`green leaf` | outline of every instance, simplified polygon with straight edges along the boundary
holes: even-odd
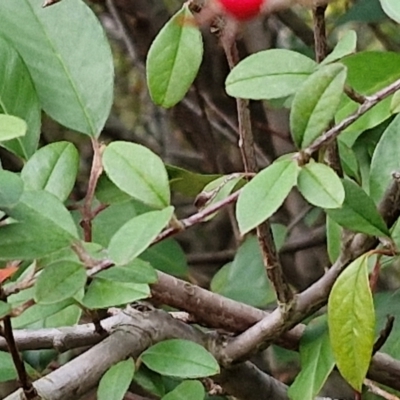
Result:
[[[345,190],[345,199],[341,208],[335,209],[327,209],[325,210],[328,216],[341,226],[355,232],[361,232],[373,236],[389,236],[389,232],[384,221],[378,212],[375,205],[369,196],[365,193],[363,189],[353,182],[348,180],[342,180],[343,186]]]
[[[107,204],[122,203],[127,202],[131,200],[131,196],[122,191],[109,179],[104,172],[100,177],[97,184],[95,193],[95,197],[102,203]]]
[[[276,99],[290,96],[295,93],[302,84],[315,69],[317,65],[313,60],[299,53],[293,51],[282,49],[273,49],[259,52],[246,58],[233,68],[226,80],[226,90],[229,95],[234,97],[258,100],[266,99]]]
[[[219,367],[217,362],[213,356],[201,346],[193,342],[179,339],[171,339],[156,344],[147,349],[140,357],[143,363],[152,370],[166,376],[185,378],[196,378],[210,376],[219,373]]]
[[[106,148],[103,155],[103,163],[105,171],[112,182],[120,189],[136,199],[156,208],[163,208],[169,205],[170,201],[170,196],[167,172],[161,159],[151,151],[145,147],[137,144],[120,141],[115,141]]]
[[[376,326],[375,333],[377,337],[380,331],[386,324],[388,315],[394,316],[395,322],[391,333],[380,350],[385,353],[398,360],[400,356],[400,343],[398,339],[400,331],[400,327],[398,321],[400,317],[400,310],[398,306],[400,299],[400,291],[396,290],[395,292],[391,291],[379,292],[374,295],[374,301],[376,313]]]
[[[147,392],[154,394],[159,397],[162,397],[165,393],[165,389],[163,380],[161,376],[155,372],[150,370],[143,364],[141,364],[139,370],[135,372],[134,381]]]
[[[46,228],[34,223],[14,223],[12,224],[0,227],[0,260],[16,260],[14,259],[27,260],[42,257],[56,251],[69,246],[72,241],[70,237],[66,237],[63,232],[53,232],[50,236]]]
[[[12,326],[16,329],[25,328],[37,323],[39,321],[43,320],[56,314],[69,307],[73,304],[74,300],[70,299],[60,302],[48,305],[42,305],[36,304],[26,310],[20,315],[12,319]]]
[[[344,200],[345,196],[344,188],[340,179],[332,169],[326,165],[312,161],[302,167],[298,177],[297,185],[300,192],[309,203],[318,207],[325,208],[337,208],[341,206]]]
[[[78,237],[77,229],[70,214],[61,202],[53,195],[45,191],[26,191],[22,195],[18,204],[14,207],[5,209],[8,215],[20,222],[35,224],[45,230],[46,235],[50,236],[59,234],[69,239]]]
[[[203,54],[203,47],[201,34],[197,26],[189,23],[194,20],[187,4],[184,4],[181,10],[176,13],[164,26],[152,44],[149,50],[146,63],[147,81],[152,100],[158,105],[169,108],[181,101],[195,79],[201,63]]]
[[[149,263],[138,258],[133,260],[133,261],[126,265],[120,266],[115,266],[106,270],[100,272],[95,276],[103,279],[108,280],[119,282],[147,283],[155,283],[157,280],[157,274],[154,268]]]
[[[164,396],[163,396],[161,400],[188,400],[186,399],[195,400],[203,400],[205,395],[205,391],[203,385],[198,381],[184,381],[179,384],[176,388]]]
[[[361,164],[361,162],[356,155],[354,148],[349,147],[339,138],[338,142],[337,140],[339,150],[340,160],[344,171],[346,175],[352,178],[357,182],[361,181],[359,164]]]
[[[11,309],[11,305],[3,301],[0,301],[0,319],[4,317],[8,314],[10,313]],[[0,375],[1,377],[1,373],[0,371]]]
[[[166,239],[148,248],[140,255],[141,259],[148,261],[156,269],[172,275],[183,277],[187,276],[188,271],[188,267],[185,254],[178,242],[173,239]]]
[[[8,171],[0,169],[0,208],[12,207],[17,204],[23,192],[24,184],[21,178],[15,173]]]
[[[173,207],[167,207],[166,209],[158,211],[152,211],[133,218],[123,225],[110,240],[110,244],[108,249],[110,257],[116,264],[121,265],[126,264],[142,253],[153,241],[170,220],[173,214]]]
[[[400,54],[392,52],[387,52],[375,51],[373,52],[360,52],[345,58],[341,61],[347,68],[347,84],[359,93],[363,95],[371,95],[400,78]],[[379,125],[391,116],[391,100],[391,96],[380,102],[342,132],[340,137],[350,148],[359,135],[367,130]],[[356,111],[360,105],[348,98],[344,97],[335,118],[337,123]]]
[[[331,343],[337,366],[341,374],[354,389],[360,392],[365,377],[371,360],[374,341],[375,319],[374,307],[368,277],[368,255],[363,255],[351,263],[343,272],[336,281],[329,296],[328,307],[328,320]]]
[[[236,214],[241,234],[245,234],[259,225],[271,216],[280,207],[295,184],[299,170],[296,162],[289,159],[282,159],[277,161],[257,174],[250,182],[245,185],[238,199],[236,207]]]
[[[0,114],[0,141],[5,141],[20,137],[25,135],[27,130],[27,126],[26,122],[22,119],[18,117],[12,115]]]
[[[92,309],[104,308],[123,305],[142,299],[149,297],[150,293],[149,285],[145,284],[140,284],[125,282],[117,282],[96,278],[91,283],[82,301],[82,302],[87,308]]]
[[[380,0],[360,0],[349,6],[349,10],[336,20],[336,26],[350,22],[375,23],[379,23],[386,19],[385,13],[384,13],[380,4]]]
[[[400,138],[398,133],[400,128],[400,115],[397,115],[384,132],[374,151],[371,163],[370,175],[369,179],[370,195],[373,200],[377,203],[379,202],[392,181],[392,173],[395,171],[400,171],[400,159],[399,154],[400,142]]]
[[[355,31],[349,29],[338,42],[333,50],[319,65],[322,66],[334,62],[338,61],[344,57],[356,52],[357,39],[357,35]]]
[[[311,144],[315,139],[321,135],[333,119],[339,105],[343,90],[346,78],[346,68],[341,64],[330,64],[319,69],[306,80],[294,96],[290,117],[291,132],[297,147],[304,148]]]
[[[35,285],[35,301],[40,304],[50,304],[59,302],[65,300],[74,296],[78,291],[84,287],[87,279],[85,268],[81,264],[68,261],[59,261],[61,262],[54,263],[44,268],[44,269],[40,274]]]
[[[390,110],[392,114],[400,113],[400,91],[397,91],[393,96],[391,101]]]
[[[215,293],[217,293],[231,299],[256,307],[263,307],[275,300],[275,296],[268,280],[257,238],[254,236],[249,236],[239,248],[232,263],[229,263],[220,269],[214,276],[211,282],[211,290]]]
[[[322,316],[313,320],[307,325],[306,329],[301,338],[300,345],[301,370],[293,383],[288,390],[288,394],[291,400],[314,400],[320,391],[334,367],[335,363],[329,339],[329,333],[326,321],[326,317]]]
[[[109,45],[99,22],[88,6],[80,0],[70,0],[44,10],[37,0],[16,0],[12,2],[1,2],[0,7],[1,23],[0,32],[18,51],[29,69],[43,109],[54,119],[67,127],[89,135],[97,137],[103,127],[111,107],[113,92],[113,61]],[[85,29],[81,28],[84,20]]]
[[[22,259],[22,260],[42,257],[57,250],[67,247],[78,238],[78,233],[74,222],[71,215],[60,201],[53,195],[44,191],[28,191],[23,193],[18,204],[13,207],[3,207],[7,214],[19,222],[6,225],[0,227],[0,259],[4,260],[17,259]]]
[[[0,34],[0,80],[1,84],[0,93],[0,113],[9,114],[22,118],[26,122],[27,128],[26,135],[1,143],[1,145],[18,156],[26,160],[34,153],[37,147],[40,133],[41,115],[41,107],[32,81],[28,69],[20,56],[10,43],[3,39]]]
[[[12,358],[10,354],[6,352],[0,351],[0,382],[4,382],[12,380],[18,378],[16,369],[15,368]]]
[[[243,178],[242,176],[236,176],[237,174],[222,176],[211,182],[205,186],[201,192],[200,196],[203,196],[206,200],[204,204],[196,205],[199,210],[204,209],[224,199],[229,196],[234,189]],[[204,221],[208,221],[218,214],[218,211],[204,219]]]
[[[220,177],[220,175],[198,174],[182,168],[176,166],[170,165],[166,165],[167,170],[170,183],[171,190],[178,192],[186,196],[195,197],[203,189],[205,185]]]
[[[398,1],[396,0],[380,0],[382,7],[384,11],[389,17],[390,18],[399,24],[400,24],[400,5]]]
[[[53,194],[63,202],[67,199],[74,186],[79,166],[79,155],[77,149],[72,143],[66,142],[56,142],[41,148],[32,156],[24,166],[21,172],[21,176],[25,183],[27,190],[44,190]]]
[[[334,220],[327,216],[326,221],[327,243],[327,247],[329,259],[332,264],[336,261],[340,254],[341,244],[341,229],[340,225],[335,222]]]
[[[68,326],[74,326],[78,324],[82,315],[82,309],[75,304],[73,304],[64,308],[58,312],[52,315],[47,317],[44,322],[44,327],[51,328],[63,327]],[[78,297],[81,298],[83,297],[83,290],[78,293]],[[82,294],[82,296],[79,295]]]
[[[27,191],[22,195],[18,204],[13,207],[3,207],[7,214],[18,222],[0,227],[0,259],[29,259],[41,257],[60,249],[67,247],[78,238],[77,230],[73,220],[70,214],[59,200],[53,195],[44,191]]]
[[[97,400],[123,400],[126,393],[133,378],[135,370],[135,365],[133,360],[130,358],[114,365],[103,375],[99,383],[97,391]]]
[[[95,217],[92,223],[92,241],[101,245],[104,247],[108,247],[111,238],[126,221],[136,216],[138,214],[133,200],[121,203],[116,203],[112,204]]]

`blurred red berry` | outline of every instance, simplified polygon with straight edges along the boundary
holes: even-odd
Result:
[[[227,14],[233,17],[238,20],[245,20],[250,19],[256,16],[260,13],[261,9],[264,4],[264,2],[269,0],[216,0]]]

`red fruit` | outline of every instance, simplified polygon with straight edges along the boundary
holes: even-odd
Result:
[[[233,17],[238,20],[245,20],[250,19],[258,15],[265,0],[216,0],[222,7],[225,11],[225,12]]]

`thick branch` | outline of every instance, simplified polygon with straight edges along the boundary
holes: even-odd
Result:
[[[193,341],[203,346],[212,348],[219,345],[213,343],[212,337],[192,327],[174,319],[165,312],[160,310],[154,310],[142,312],[132,309],[119,313],[116,317],[108,319],[108,325],[114,324],[111,328],[111,335],[86,352],[44,377],[34,382],[34,386],[42,398],[54,400],[68,400],[79,397],[95,387],[102,376],[112,365],[130,356],[136,358],[149,346],[160,341],[172,338],[179,338]],[[287,400],[286,387],[271,377],[260,371],[251,364],[248,363],[235,367],[233,371],[222,370],[218,379],[228,393],[242,400],[256,400],[260,396],[253,392],[251,386],[237,385],[238,371],[251,379],[258,377],[256,382],[259,387],[268,388],[269,397],[281,400]],[[19,400],[23,397],[20,389],[7,397],[5,400]]]

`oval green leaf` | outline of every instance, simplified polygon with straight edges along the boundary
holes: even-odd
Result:
[[[375,312],[368,277],[368,255],[363,255],[351,263],[337,279],[330,294],[328,304],[328,323],[331,343],[337,366],[341,374],[355,390],[360,391],[371,361],[375,330]]]
[[[24,184],[21,178],[15,173],[8,171],[0,169],[0,208],[14,207],[19,200],[23,192],[24,188]]]
[[[5,142],[2,142],[1,145],[18,156],[26,160],[34,153],[37,147],[40,134],[41,118],[41,109],[38,97],[29,72],[25,64],[19,54],[9,42],[3,39],[0,34],[0,80],[1,84],[0,93],[0,112],[6,114],[11,114],[21,118],[26,121],[27,129],[26,134]]]
[[[163,208],[169,205],[170,201],[170,195],[168,177],[165,167],[161,159],[151,151],[145,147],[137,144],[119,141],[115,141],[108,146],[104,152],[103,157],[103,163],[105,171],[110,179],[118,188],[144,203],[157,208]]]
[[[149,369],[142,363],[139,368],[136,372],[134,377],[134,381],[142,388],[147,392],[155,395],[158,397],[162,397],[165,393],[165,387],[163,377],[155,372]]]
[[[161,400],[188,400],[186,399],[195,400],[203,400],[205,396],[205,391],[203,385],[198,381],[185,381],[181,383],[170,392],[164,396],[163,396]]]
[[[245,234],[259,225],[271,216],[281,205],[293,187],[296,183],[299,169],[295,161],[288,159],[282,159],[275,162],[256,175],[249,183],[245,185],[238,199],[236,207],[236,214],[241,234]]]
[[[211,290],[225,297],[256,307],[264,307],[269,303],[273,302],[276,298],[275,294],[272,289],[266,274],[258,240],[254,235],[250,235],[246,239],[239,248],[232,262],[225,265],[215,274],[211,282]]]
[[[313,320],[307,325],[306,329],[301,338],[300,343],[300,348],[301,370],[293,383],[288,390],[288,394],[291,400],[314,400],[322,388],[328,377],[335,365],[335,361],[330,343],[326,315]]]
[[[81,289],[84,287],[87,279],[85,268],[81,264],[69,261],[61,261],[52,264],[44,268],[37,280],[35,286],[35,301],[40,304],[50,304],[57,303],[72,297]]]
[[[11,306],[10,304],[3,301],[0,301],[0,319],[4,318],[7,315],[11,312]],[[1,377],[0,379],[1,381]]]
[[[140,284],[125,282],[117,282],[96,278],[91,283],[82,301],[85,306],[90,309],[97,309],[123,305],[142,299],[144,299],[150,296],[150,287],[146,284]]]
[[[258,100],[264,100],[283,98],[294,94],[303,83],[314,71],[317,65],[313,60],[299,53],[293,51],[282,49],[273,49],[259,52],[246,58],[233,68],[226,80],[226,90],[229,95],[234,97]]]
[[[141,254],[140,258],[149,262],[156,269],[172,275],[183,277],[187,276],[188,270],[188,266],[186,256],[183,250],[177,241],[173,239],[166,239],[148,248],[145,252]]]
[[[79,238],[76,226],[71,215],[62,203],[53,195],[45,191],[26,191],[22,195],[18,204],[14,207],[5,209],[8,215],[20,222],[31,224],[36,224],[38,228],[43,229],[43,235],[47,235],[50,237],[59,233],[66,238]]]
[[[400,141],[399,133],[400,125],[400,115],[397,115],[395,118],[386,129],[380,139],[375,149],[371,162],[371,166],[369,179],[370,195],[373,200],[377,203],[379,202],[392,181],[392,173],[395,171],[400,171],[400,159],[399,155]]]
[[[341,208],[333,209],[325,209],[326,212],[329,217],[341,226],[352,231],[364,233],[373,236],[389,236],[390,234],[386,225],[381,216],[378,212],[374,203],[371,198],[367,195],[363,189],[353,182],[348,180],[341,180],[345,191],[345,199]]]
[[[115,266],[100,272],[95,276],[107,280],[119,282],[148,283],[149,284],[157,281],[157,274],[154,268],[149,263],[138,258],[133,260],[133,261],[126,265],[120,266]]]
[[[306,200],[311,204],[323,208],[337,208],[341,206],[344,200],[345,196],[344,188],[340,179],[332,169],[326,165],[311,161],[302,168],[298,176],[297,187]]]
[[[335,221],[328,216],[327,215],[326,222],[327,244],[327,248],[329,259],[332,265],[336,261],[340,254],[341,244],[341,229],[340,225],[335,222]]]
[[[43,9],[40,2],[33,0],[16,0],[12,2],[1,2],[0,7],[1,23],[0,32],[8,41],[14,45],[28,67],[36,88],[43,109],[54,119],[67,127],[89,135],[97,137],[104,125],[110,111],[113,95],[113,61],[109,45],[98,19],[86,4],[79,0],[70,0],[61,2],[54,7]],[[83,20],[85,29],[81,29]]]
[[[97,400],[123,400],[125,395],[134,376],[135,369],[135,365],[133,359],[129,358],[114,365],[103,375],[99,383],[99,386],[97,392]]]
[[[20,137],[25,135],[27,130],[27,126],[26,122],[22,119],[18,117],[12,115],[0,114],[0,141],[5,141]]]
[[[333,50],[319,65],[322,66],[334,62],[338,61],[344,57],[356,52],[357,40],[357,33],[352,30],[348,30],[338,42]]]
[[[393,96],[391,101],[390,108],[391,113],[395,114],[400,113],[400,91],[397,91]]]
[[[167,207],[166,209],[158,211],[152,211],[133,218],[122,226],[111,239],[108,250],[111,258],[116,264],[121,265],[126,264],[142,253],[152,242],[160,232],[168,223],[172,216],[173,212],[173,207]]]
[[[380,0],[380,1],[382,8],[387,15],[393,20],[399,24],[400,24],[400,3],[396,0]]]
[[[79,166],[79,155],[77,149],[72,143],[66,142],[56,142],[41,148],[32,156],[24,166],[21,172],[21,176],[27,189],[32,190],[44,190],[54,195],[63,202],[67,199],[74,186]]]
[[[193,82],[199,69],[202,59],[203,51],[203,47],[201,34],[197,26],[193,23],[194,19],[189,9],[188,4],[185,3],[180,11],[178,11],[162,29],[150,47],[146,63],[147,77],[147,82],[152,100],[158,105],[169,108],[181,101]]]
[[[321,135],[333,119],[340,102],[346,78],[346,68],[341,64],[330,64],[319,69],[306,80],[294,96],[290,117],[291,132],[295,142],[299,148],[305,148]]]
[[[200,345],[186,340],[176,339],[172,339],[161,342],[154,345],[147,349],[140,357],[143,363],[150,369],[163,375],[168,376],[184,378],[196,378],[210,376],[219,373],[219,365],[212,355]]]
[[[395,52],[369,51],[363,51],[347,57],[341,61],[347,68],[347,84],[359,93],[363,95],[371,95],[400,78],[400,54]],[[340,137],[350,148],[361,133],[378,125],[390,117],[391,113],[391,96],[380,102],[342,132]],[[337,122],[342,120],[357,110],[360,105],[349,98],[343,97],[338,111],[335,118]]]

